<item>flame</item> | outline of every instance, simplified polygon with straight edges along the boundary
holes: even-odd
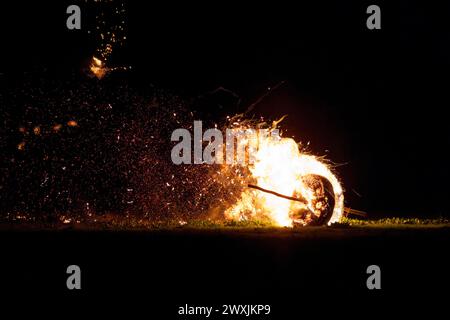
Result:
[[[225,211],[225,217],[234,220],[268,218],[278,226],[292,227],[296,224],[305,225],[309,224],[314,218],[318,218],[322,213],[324,203],[318,200],[317,192],[308,182],[308,177],[315,176],[320,176],[328,180],[332,185],[334,196],[334,206],[328,224],[339,221],[343,212],[343,191],[338,179],[332,172],[327,164],[320,161],[318,157],[301,152],[298,144],[292,138],[283,138],[278,135],[274,136],[269,134],[257,134],[257,147],[253,152],[254,162],[247,164],[250,174],[249,179],[256,181],[257,186],[289,197],[304,198],[306,202],[293,201],[271,194],[247,188],[243,190],[238,201]],[[244,139],[240,142],[248,145],[250,139]],[[308,213],[299,216],[298,212]]]

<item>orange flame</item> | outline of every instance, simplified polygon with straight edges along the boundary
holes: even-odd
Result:
[[[296,218],[295,213],[301,210],[306,210],[313,214],[320,215],[320,203],[315,202],[317,195],[305,181],[305,177],[312,175],[322,176],[330,182],[333,188],[335,204],[329,224],[339,221],[343,213],[344,205],[343,190],[337,178],[326,164],[313,155],[302,153],[294,139],[264,134],[258,134],[257,139],[257,147],[253,156],[255,161],[247,165],[251,176],[258,186],[291,197],[300,196],[306,199],[306,203],[288,200],[271,194],[251,189],[245,189],[240,196],[240,200],[225,211],[225,217],[234,220],[268,218],[275,224],[280,226],[291,227],[295,224],[307,225],[309,221]],[[249,139],[240,141],[248,145]]]

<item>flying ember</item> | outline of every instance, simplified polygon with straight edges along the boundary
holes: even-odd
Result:
[[[103,61],[99,59],[94,56],[92,59],[91,63],[89,68],[93,75],[95,75],[98,79],[102,79],[105,76],[109,69],[106,67]]]

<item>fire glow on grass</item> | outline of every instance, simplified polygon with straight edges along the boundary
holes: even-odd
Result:
[[[290,197],[301,199],[304,201],[294,201],[265,192],[249,188],[244,188],[237,202],[225,211],[226,218],[231,220],[262,219],[268,218],[277,225],[289,227],[296,225],[308,225],[320,218],[327,206],[327,197],[323,194],[323,190],[319,190],[317,182],[321,179],[328,180],[332,187],[332,194],[327,196],[334,198],[333,207],[329,208],[331,216],[327,222],[330,224],[339,221],[342,216],[344,208],[343,190],[337,178],[330,169],[330,167],[319,158],[315,156],[303,153],[296,142],[291,138],[286,138],[269,135],[255,135],[257,141],[255,150],[253,163],[248,164],[249,180],[253,182],[259,187]],[[246,148],[251,147],[251,139],[244,139],[238,143],[244,144]],[[310,183],[313,178],[316,183]]]

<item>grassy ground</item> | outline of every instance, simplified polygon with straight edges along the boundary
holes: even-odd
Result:
[[[386,218],[374,220],[367,219],[361,220],[362,219],[343,218],[341,222],[337,225],[356,227],[354,226],[362,227],[381,227],[385,228],[388,227],[392,228],[407,227],[450,227],[450,220],[445,218],[424,219],[416,218],[401,218],[393,217],[391,218]]]
[[[272,231],[307,232],[308,229],[314,230],[325,229],[329,230],[338,229],[370,229],[379,228],[383,229],[422,228],[450,228],[450,220],[443,218],[426,219],[412,218],[400,218],[394,217],[374,220],[372,219],[365,219],[343,218],[341,221],[330,226],[316,227],[303,227],[289,228],[279,227],[268,221],[255,220],[247,221],[231,221],[204,219],[184,221],[185,220],[155,221],[141,217],[129,216],[125,217],[123,216],[107,214],[108,215],[95,216],[85,219],[70,219],[62,218],[56,221],[50,222],[41,222],[17,219],[0,222],[0,230],[62,230],[66,229],[83,230],[105,230],[128,231],[175,230],[247,230]]]

